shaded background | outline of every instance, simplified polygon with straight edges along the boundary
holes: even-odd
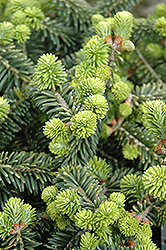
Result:
[[[155,6],[158,4],[162,3],[166,4],[166,1],[164,0],[143,0],[143,1],[134,8],[133,7],[132,13],[133,13],[135,17],[147,17],[148,14],[150,14],[154,13],[155,9]]]
[[[165,3],[166,5],[166,1],[164,0],[141,0],[143,1],[139,4],[137,4],[137,6],[130,11],[134,14],[135,17],[147,17],[148,14],[152,14],[155,10],[155,6],[160,3]],[[94,5],[96,2],[96,0],[85,0],[88,2],[92,5]]]

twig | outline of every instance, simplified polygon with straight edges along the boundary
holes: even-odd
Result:
[[[137,54],[138,54],[139,57],[146,66],[148,69],[152,74],[158,81],[160,84],[164,84],[162,80],[159,78],[157,74],[150,65],[147,61],[143,56],[139,50],[137,49],[135,49]]]
[[[55,92],[56,91],[52,89],[53,94],[54,93],[57,100],[61,105],[69,110],[72,115],[72,110],[70,109],[68,105],[64,99],[63,97],[62,99],[62,97],[59,93]]]

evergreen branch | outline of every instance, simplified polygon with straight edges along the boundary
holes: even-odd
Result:
[[[99,122],[99,124],[96,129],[95,133],[90,136],[87,138],[80,139],[72,135],[70,138],[70,140],[69,145],[70,149],[69,153],[58,159],[59,164],[70,165],[68,166],[86,165],[90,158],[91,156],[92,158],[95,153],[96,155],[96,150],[99,138],[99,134],[101,129],[101,122]]]
[[[42,191],[46,184],[51,182],[53,176],[50,170],[54,161],[52,161],[52,159],[49,155],[43,154],[36,154],[32,152],[27,153],[23,152],[17,153],[12,152],[10,155],[8,152],[3,152],[0,154],[1,178],[1,186],[4,187],[7,185],[13,186],[14,190],[21,192],[23,192],[27,189],[30,193],[34,193],[34,195],[36,195],[40,192]]]
[[[0,61],[3,66],[7,69],[8,69],[12,72],[19,78],[20,78],[19,72],[8,63],[9,62],[4,61],[2,56],[0,56]],[[28,82],[26,79],[25,82]]]
[[[39,36],[42,41],[43,42],[47,44],[47,42],[49,47],[48,48],[50,52],[53,48],[57,51],[57,52],[59,55],[59,51],[63,49],[62,55],[67,54],[70,50],[71,52],[71,48],[77,47],[76,40],[77,34],[73,26],[69,27],[68,27],[65,22],[57,22],[57,20],[51,20],[48,16],[44,21],[43,26],[44,24],[44,30],[40,32]]]
[[[149,60],[146,55],[146,59],[145,57],[145,53],[143,56],[142,50],[141,48],[141,53],[139,48],[140,56],[139,58],[137,51],[131,53],[130,62],[131,79],[135,84],[140,85],[146,84],[150,82],[151,83],[157,82],[156,81],[156,80],[159,82],[163,82],[161,78],[161,76],[164,80],[165,75],[164,77],[165,72],[160,70],[160,72],[156,67],[156,71],[154,70],[156,65],[158,65],[158,61],[154,60],[150,60],[150,57]],[[147,63],[147,58],[148,60],[148,62]],[[158,71],[159,73],[157,76]],[[143,61],[142,59],[143,57]],[[162,72],[162,76],[161,74]]]
[[[74,96],[73,89],[72,91],[71,86],[66,86],[66,84],[64,84],[62,88],[62,91],[58,92],[53,91],[49,90],[43,90],[42,92],[37,89],[36,86],[30,86],[29,90],[29,94],[33,101],[36,106],[47,114],[51,117],[53,116],[60,119],[64,122],[66,123],[70,122],[70,121],[74,114],[78,113],[81,107],[80,108],[80,104],[78,101]]]
[[[0,125],[0,130],[1,142],[2,142],[0,146],[1,150],[5,150],[7,146],[9,151],[10,149],[10,145],[12,149],[12,145],[8,144],[15,138],[18,133],[22,130],[23,126],[28,126],[32,121],[33,120],[32,115],[31,105],[29,101],[26,97],[20,90],[15,88],[13,91],[11,89],[8,96],[10,103],[10,113],[9,113],[7,118]]]
[[[162,80],[159,78],[157,74],[150,65],[145,58],[141,53],[138,48],[137,50],[136,48],[136,51],[139,57],[145,65],[150,72],[156,79],[160,84],[164,84]]]
[[[79,230],[75,227],[71,227],[69,231],[65,232],[61,231],[57,232],[56,233],[52,235],[52,238],[48,238],[48,248],[53,250],[54,249],[63,249],[65,248],[72,249],[74,246],[75,248],[77,250],[81,249],[77,246],[75,247],[75,242],[80,240],[80,230],[78,231]]]
[[[138,98],[137,102],[138,100],[141,104],[144,101],[149,100],[160,99],[164,101],[166,101],[166,92],[165,94],[166,89],[166,85],[164,82],[163,84],[157,83],[146,83],[148,84],[144,84],[141,86],[136,86],[135,90],[132,90],[132,93],[138,97]]]
[[[56,10],[55,15],[56,15],[61,18],[59,19],[65,20],[67,26],[71,26],[71,25],[75,27],[76,31],[80,30],[81,31],[85,31],[88,26],[90,22],[90,18],[93,12],[93,9],[89,3],[84,0],[78,0],[74,1],[70,0],[63,0],[60,2],[56,0],[52,0],[55,5]]]
[[[158,35],[155,31],[154,26],[154,20],[143,18],[134,18],[134,22],[133,33],[132,33],[133,35],[132,40],[133,38],[133,42],[139,44],[139,43],[144,41],[145,40],[151,40],[151,41],[155,40],[159,40],[159,36]]]
[[[54,93],[56,92],[52,90],[55,96],[57,101],[64,107],[69,110],[72,115],[72,111],[69,107],[64,99],[63,97],[62,99],[62,97],[58,92]]]
[[[26,83],[27,84],[30,80],[33,73],[34,73],[33,68],[34,66],[32,61],[24,54],[19,50],[15,48],[16,47],[12,45],[5,48],[2,47],[0,50],[0,66],[1,64],[0,73],[1,79],[0,91],[9,94],[10,90],[14,88],[15,87],[19,87],[22,89],[24,83]]]
[[[140,153],[140,162],[141,162],[146,165],[144,165],[144,169],[146,169],[148,167],[148,163],[149,164],[153,165],[158,164],[158,161],[162,161],[162,158],[152,150],[155,146],[157,142],[154,138],[154,136],[149,132],[145,130],[141,127],[139,127],[135,124],[129,124],[129,122],[125,122],[119,129],[116,133],[116,138],[121,141],[119,141],[121,145],[132,144],[136,145],[137,146]]]
[[[111,1],[107,0],[104,2],[100,0],[99,0],[95,6],[96,10],[97,13],[99,10],[99,13],[107,17],[108,17],[110,13],[114,15],[119,11],[124,10],[129,10],[137,4],[141,2],[141,0],[114,0],[110,2]]]
[[[122,169],[118,169],[113,172],[112,173],[111,175],[107,180],[105,184],[104,190],[104,194],[108,197],[112,192],[119,192],[121,190],[120,183],[122,179],[123,178],[127,175],[131,175],[131,174],[135,173],[135,172],[134,168],[126,168]],[[140,172],[136,172],[136,174],[140,175]],[[126,197],[128,197],[127,194]]]
[[[104,199],[104,195],[102,194],[102,190],[100,185],[98,185],[98,181],[96,181],[94,177],[88,174],[87,169],[80,166],[78,166],[74,168],[70,167],[72,168],[63,167],[61,170],[60,168],[58,174],[57,172],[57,177],[54,181],[57,187],[63,189],[63,188],[68,189],[66,188],[76,189],[81,198],[81,202],[82,206],[87,207],[91,209],[97,208],[102,200]]]

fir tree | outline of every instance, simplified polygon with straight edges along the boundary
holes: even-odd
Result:
[[[162,226],[166,221],[166,189],[165,184],[166,168],[165,164],[166,146],[166,83],[165,66],[166,4],[157,4],[155,13],[147,18],[135,18],[130,11],[140,0],[124,1],[98,1],[93,7],[84,0],[40,0],[0,0],[0,11],[1,15],[0,30],[0,168],[0,249],[20,249],[28,250],[33,249],[106,250],[145,249],[154,250],[158,248],[153,239],[152,228]]]

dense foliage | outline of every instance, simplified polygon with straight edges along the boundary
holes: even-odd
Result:
[[[135,18],[130,11],[140,0],[118,1],[98,0],[93,8],[86,0],[0,0],[0,163],[0,250],[14,249],[29,250],[34,249],[95,250],[121,250],[125,249],[146,250],[154,250],[158,247],[153,236],[154,228],[158,228],[166,222],[166,160],[166,74],[165,70],[166,56],[166,4],[157,4],[155,13],[146,18]]]

